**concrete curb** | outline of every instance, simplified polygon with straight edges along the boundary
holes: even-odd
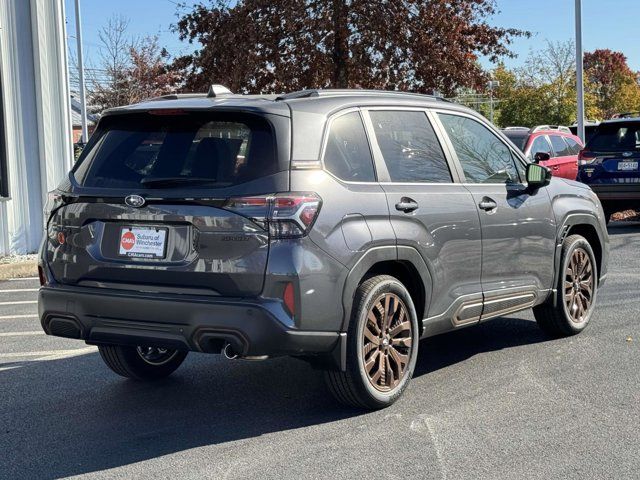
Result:
[[[37,265],[37,261],[27,261],[25,262],[12,263],[4,264],[0,264],[0,280],[6,280],[11,278],[38,277]]]

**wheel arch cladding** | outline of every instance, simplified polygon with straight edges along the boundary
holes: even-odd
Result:
[[[602,261],[603,247],[602,245],[596,229],[593,225],[585,223],[578,223],[580,224],[575,224],[569,227],[566,237],[573,235],[579,235],[585,238],[591,246],[595,257],[598,274],[598,283],[602,270]]]
[[[369,277],[385,274],[397,278],[407,289],[414,303],[420,330],[422,329],[422,319],[426,316],[430,304],[432,288],[432,277],[425,261],[413,247],[403,247],[398,249],[394,246],[388,247],[379,247],[368,250],[351,270],[345,283],[343,298],[345,314],[342,331],[346,331],[351,319],[354,295],[359,285]]]

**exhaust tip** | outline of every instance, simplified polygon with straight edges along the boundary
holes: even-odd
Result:
[[[226,343],[223,348],[222,352],[226,359],[233,360],[238,358],[238,353],[235,351],[230,343]]]

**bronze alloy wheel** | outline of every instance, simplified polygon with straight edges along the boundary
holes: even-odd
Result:
[[[593,302],[594,284],[594,277],[591,259],[588,253],[582,248],[576,248],[572,253],[565,272],[564,289],[565,294],[564,298],[567,311],[572,321],[579,324],[585,320]]]
[[[162,365],[170,361],[176,354],[177,350],[168,349],[153,347],[144,347],[138,346],[137,351],[140,357],[146,362],[152,365]]]
[[[379,391],[386,392],[393,390],[402,379],[406,372],[413,346],[413,337],[412,324],[409,318],[405,304],[395,293],[385,293],[376,300],[368,313],[366,324],[363,331],[363,358],[364,369],[370,383]]]

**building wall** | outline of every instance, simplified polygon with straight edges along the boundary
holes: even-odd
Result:
[[[63,0],[0,0],[0,70],[4,108],[6,151],[8,163],[9,197],[0,200],[0,255],[11,253],[19,254],[37,251],[42,235],[42,213],[47,191],[55,188],[72,164],[71,129]]]

